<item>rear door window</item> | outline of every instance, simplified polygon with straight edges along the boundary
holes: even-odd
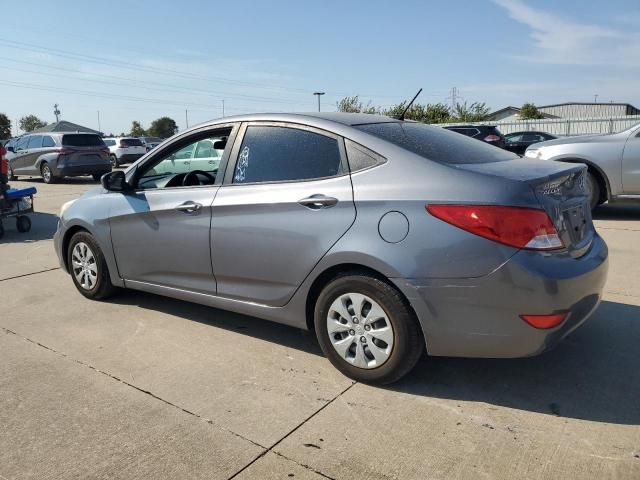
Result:
[[[34,135],[30,137],[28,145],[26,148],[28,149],[32,149],[41,148],[42,146],[42,136],[40,135]]]
[[[104,146],[104,143],[101,138],[97,135],[87,134],[65,134],[62,140],[62,144],[66,146],[81,147],[95,146],[97,147]]]
[[[310,180],[335,176],[341,172],[341,156],[337,139],[307,130],[290,127],[250,125],[246,130],[237,160],[232,183],[278,182]]]
[[[353,128],[366,132],[420,156],[427,159],[442,163],[453,164],[467,164],[488,163],[515,159],[515,154],[488,144],[464,136],[440,127],[434,127],[419,123],[407,122],[390,122],[388,123],[380,123],[357,125]]]
[[[55,147],[56,144],[55,143],[54,139],[50,136],[43,136],[42,148],[43,147]]]

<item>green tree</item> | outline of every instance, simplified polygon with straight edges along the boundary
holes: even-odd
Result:
[[[430,104],[424,104],[414,103],[410,108],[405,115],[406,119],[427,123],[442,123],[450,121],[450,111],[448,106],[442,103]],[[406,108],[407,102],[402,102],[402,103],[395,105],[384,111],[384,114],[390,116],[399,116],[404,110]]]
[[[490,111],[489,107],[484,103],[474,102],[468,105],[466,101],[463,103],[457,103],[452,113],[452,122],[476,122],[485,120]]]
[[[162,117],[153,121],[147,131],[148,135],[163,138],[167,138],[172,136],[178,131],[178,127],[175,121],[169,117]]]
[[[29,115],[22,117],[19,121],[19,128],[26,132],[30,132],[36,129],[41,128],[47,125],[46,123],[34,115]]]
[[[375,114],[380,112],[380,108],[371,105],[371,102],[368,102],[366,106],[361,102],[358,95],[350,97],[345,97],[336,103],[337,109],[339,112],[356,113],[362,113]]]
[[[145,130],[142,126],[140,122],[134,120],[132,123],[131,129],[130,131],[130,135],[134,137],[138,137],[145,136],[146,134]]]
[[[528,102],[528,103],[523,104],[520,110],[519,117],[522,119],[540,119],[544,118],[544,116],[533,103]]]
[[[11,122],[8,116],[4,113],[0,113],[0,140],[5,140],[11,138]]]

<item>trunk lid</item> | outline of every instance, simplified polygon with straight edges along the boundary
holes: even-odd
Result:
[[[478,164],[468,164],[458,165],[459,168],[476,172],[485,175],[500,177],[525,185],[533,190],[534,194],[540,205],[547,213],[551,219],[564,245],[572,256],[577,257],[586,253],[593,239],[595,231],[592,219],[588,195],[585,185],[587,167],[582,164],[576,164],[527,159],[516,159],[516,160]]]

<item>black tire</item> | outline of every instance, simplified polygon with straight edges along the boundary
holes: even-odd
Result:
[[[67,254],[67,264],[74,284],[80,293],[87,298],[94,300],[103,300],[113,295],[118,289],[112,285],[110,278],[108,268],[103,254],[98,244],[90,233],[82,231],[74,234],[69,243]],[[73,256],[75,247],[82,243],[89,247],[94,259],[94,264],[97,270],[95,277],[95,284],[89,288],[85,288],[76,277],[76,272],[74,269]]]
[[[92,177],[95,181],[100,182],[102,175],[103,174],[93,174]]]
[[[17,230],[21,233],[25,233],[30,231],[32,225],[31,221],[29,217],[24,215],[21,215],[16,217],[16,226]]]
[[[2,223],[0,223],[0,240],[3,237],[5,232]]]
[[[43,178],[44,183],[48,184],[55,183],[56,179],[54,175],[53,176],[53,172],[47,162],[43,162],[40,168],[42,178]]]
[[[587,191],[589,195],[589,199],[591,210],[593,210],[602,203],[600,199],[601,197],[601,188],[598,179],[592,172],[588,172],[586,179],[586,185]]]
[[[8,180],[10,181],[14,181],[18,180],[18,178],[14,173],[11,167],[12,166],[9,166],[8,171]]]
[[[115,154],[111,154],[110,156],[111,162],[113,168],[118,168],[120,165],[118,159]]]
[[[397,381],[409,372],[420,358],[424,348],[424,339],[419,325],[414,313],[401,293],[389,284],[377,278],[354,272],[341,275],[333,279],[321,292],[316,302],[314,314],[314,321],[317,338],[324,353],[335,367],[345,375],[357,381],[372,384],[384,385]],[[361,294],[380,304],[393,328],[393,345],[386,361],[379,366],[372,368],[361,368],[352,364],[340,355],[331,343],[327,326],[327,320],[331,306],[336,299],[348,293]],[[351,347],[355,350],[357,346],[357,333]]]

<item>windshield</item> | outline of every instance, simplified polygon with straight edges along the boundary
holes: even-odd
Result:
[[[382,123],[355,125],[354,128],[366,132],[423,157],[437,162],[451,164],[469,164],[499,162],[514,159],[514,154],[476,139],[470,138],[448,130],[419,123],[401,122],[391,122],[389,123]]]

